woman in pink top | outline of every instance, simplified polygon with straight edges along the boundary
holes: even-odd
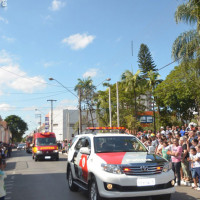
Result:
[[[173,144],[171,148],[171,152],[168,154],[171,155],[172,163],[172,168],[175,174],[175,182],[176,180],[176,176],[178,180],[177,184],[180,186],[180,182],[181,178],[180,174],[181,164],[181,160],[182,148],[183,147],[179,146],[179,140],[176,138],[173,139]]]

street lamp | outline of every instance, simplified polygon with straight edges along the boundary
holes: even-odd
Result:
[[[78,99],[79,105],[79,130],[78,134],[82,132],[82,117],[81,114],[82,116],[81,105],[81,91],[79,87],[79,96],[78,96],[75,94],[65,86],[57,80],[51,77],[52,78],[49,78],[50,81],[54,80],[55,81],[68,91]]]

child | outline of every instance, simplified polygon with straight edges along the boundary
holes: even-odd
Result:
[[[0,200],[4,200],[6,193],[4,184],[4,180],[6,177],[6,175],[4,171],[3,170],[5,169],[6,163],[5,165],[5,160],[2,160],[0,157]]]
[[[191,163],[191,169],[192,177],[194,182],[194,186],[193,188],[200,191],[200,146],[198,146],[198,154],[196,148],[193,148],[195,147],[190,148],[190,156],[189,160]],[[197,185],[196,177],[198,176],[199,178],[199,188]]]

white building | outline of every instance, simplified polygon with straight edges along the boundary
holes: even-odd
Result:
[[[58,141],[62,141],[66,139],[68,140],[73,138],[74,136],[78,134],[78,132],[74,130],[75,123],[76,124],[79,120],[79,110],[58,109],[57,109],[54,109],[53,112],[53,131],[56,135],[56,137]],[[82,113],[82,120],[86,115],[88,116],[88,120],[91,121],[91,119],[85,110]],[[51,111],[49,114],[49,131],[51,131]],[[97,126],[97,122],[95,113],[93,113],[93,115],[95,126]],[[84,120],[82,123],[82,129],[84,130],[86,127],[86,125],[84,125]]]

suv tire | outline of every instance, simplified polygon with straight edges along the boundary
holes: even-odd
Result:
[[[71,169],[69,167],[68,176],[68,185],[70,190],[74,192],[78,191],[79,187],[73,183],[75,182],[74,181]]]
[[[89,186],[89,200],[102,200],[102,199],[99,194],[98,189],[98,187],[95,179],[94,177],[91,181],[90,185]]]

